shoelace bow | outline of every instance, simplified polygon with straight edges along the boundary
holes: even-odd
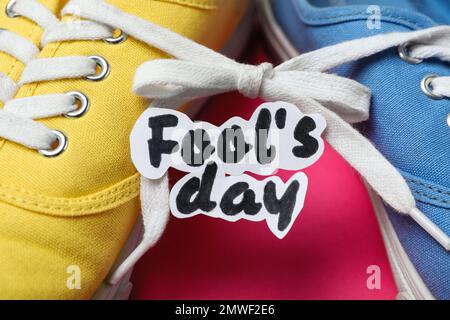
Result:
[[[326,118],[328,125],[326,139],[365,179],[376,192],[392,207],[402,213],[410,215],[442,245],[450,251],[450,238],[416,208],[415,200],[406,182],[394,167],[360,134],[349,125],[368,119],[371,91],[355,81],[325,72],[339,65],[366,57],[381,51],[407,43],[415,43],[410,48],[410,55],[418,60],[434,57],[450,62],[448,46],[450,38],[450,27],[439,27],[408,33],[394,33],[356,40],[317,50],[300,56],[275,67],[267,63],[257,66],[241,64],[179,35],[140,18],[125,13],[101,0],[71,0],[63,10],[63,14],[73,14],[87,20],[75,22],[62,22],[43,24],[45,31],[42,44],[58,41],[81,40],[100,40],[112,36],[112,30],[119,29],[125,33],[171,55],[178,60],[155,60],[146,63],[139,68],[136,74],[134,88],[136,93],[155,100],[151,105],[171,107],[193,99],[236,90],[251,98],[260,97],[268,101],[285,101],[295,104],[305,113],[319,113]],[[38,122],[31,120],[65,114],[77,108],[72,97],[63,93],[52,95],[31,97],[7,101],[4,109],[0,111],[0,136],[34,149],[49,148],[56,138],[51,130]],[[141,177],[141,196],[144,231],[142,242],[108,279],[111,284],[117,283],[146,251],[156,243],[162,233],[169,218],[168,195],[168,175],[155,182]],[[80,78],[95,74],[97,65],[88,57],[65,57],[61,58],[30,59],[27,64],[19,85],[33,82],[72,78]],[[449,77],[435,77],[430,84],[436,94],[450,97]],[[34,0],[17,0],[30,3]]]

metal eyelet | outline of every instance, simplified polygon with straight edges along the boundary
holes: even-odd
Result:
[[[21,16],[14,11],[14,7],[17,1],[18,0],[10,0],[6,6],[5,8],[5,12],[8,17],[13,18]]]
[[[76,105],[77,103],[78,107],[79,108],[71,112],[66,113],[64,116],[67,118],[78,118],[86,114],[89,109],[90,105],[89,98],[88,100],[87,96],[82,93],[77,91],[72,91],[74,92],[68,92],[67,94],[73,97]]]
[[[421,82],[421,88],[424,93],[429,97],[435,100],[440,100],[444,98],[444,96],[440,95],[434,93],[431,86],[432,81],[436,78],[440,76],[436,74],[431,74],[426,76],[425,76]]]
[[[121,30],[119,29],[115,30],[119,32],[119,34],[115,37],[111,37],[104,39],[104,41],[110,44],[119,44],[123,42],[127,39],[127,34],[126,34]]]
[[[410,42],[407,42],[399,46],[398,47],[398,52],[401,59],[411,64],[419,64],[423,62],[423,59],[414,58],[410,56],[410,50],[409,48],[414,44]]]
[[[100,69],[101,70],[93,75],[87,76],[86,79],[93,81],[100,81],[104,79],[108,76],[110,72],[110,68],[109,64],[106,59],[100,56],[89,56],[88,58],[92,59],[97,65]]]
[[[58,156],[64,152],[67,148],[68,144],[68,140],[66,136],[60,131],[54,130],[52,130],[52,132],[56,137],[57,146],[51,149],[45,150],[38,150],[39,153],[44,156],[50,158]]]

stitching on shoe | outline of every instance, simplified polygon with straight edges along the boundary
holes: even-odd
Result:
[[[450,205],[450,192],[446,190],[440,188],[415,179],[409,178],[405,178],[410,185],[411,190],[417,195],[421,196],[427,199],[427,200],[437,202],[446,205]],[[438,193],[437,195],[426,192],[427,191]]]
[[[346,14],[332,15],[324,17],[319,17],[315,18],[304,14],[299,7],[297,2],[294,2],[294,7],[298,15],[304,20],[308,20],[314,22],[314,21],[321,22],[329,22],[330,24],[335,23],[327,20],[338,18],[349,18],[353,17],[356,20],[365,20],[361,17],[367,18],[371,15],[366,12],[362,11],[356,11]],[[381,18],[386,18],[384,17],[400,20],[418,28],[422,28],[425,27],[418,22],[404,17],[405,16],[394,15],[383,13]],[[388,20],[385,22],[389,22]]]
[[[409,181],[414,184],[416,184],[424,187],[433,191],[437,192],[441,194],[450,196],[450,192],[445,191],[438,188],[424,183],[416,180],[410,179],[406,179]]]
[[[325,21],[331,19],[338,18],[342,18],[353,17],[358,20],[364,20],[363,17],[366,18],[370,16],[369,14],[365,13],[351,13],[353,14],[344,15],[332,16],[324,18],[314,18],[310,17],[310,18],[307,17],[308,20],[313,21]],[[391,15],[387,14],[383,14],[383,18],[384,17],[401,20],[417,27],[418,29],[421,25],[415,21],[408,19],[405,18],[401,16]]]
[[[182,5],[186,5],[209,10],[213,9],[217,9],[217,0],[155,0],[157,1],[164,2],[168,2]]]
[[[57,198],[49,197],[23,189],[0,184],[0,198],[6,202],[27,209],[37,211],[41,213],[58,216],[81,216],[94,214],[118,206],[131,199],[138,196],[140,188],[139,183],[139,174],[135,174],[124,181],[108,189],[99,192],[93,195],[76,198]]]
[[[413,189],[413,192],[417,194],[425,197],[431,200],[432,200],[445,204],[450,204],[450,201],[445,200],[439,197],[433,196],[432,196],[421,191],[419,191],[415,189]]]

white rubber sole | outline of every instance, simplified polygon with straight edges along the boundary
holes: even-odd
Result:
[[[114,285],[108,283],[109,275],[106,279],[98,289],[92,298],[92,300],[126,300],[128,299],[132,289],[132,284],[130,280],[132,269],[122,279],[118,284]],[[143,225],[142,220],[140,215],[131,233],[118,258],[112,268],[109,274],[112,274],[120,265],[133,251],[138,245],[142,239]]]
[[[225,55],[232,58],[237,58],[244,49],[253,27],[255,8],[252,6],[234,33],[222,52]],[[129,297],[133,286],[130,280],[131,275],[133,270],[130,270],[124,278],[117,285],[110,285],[106,279],[97,290],[91,300],[127,300]],[[142,237],[143,225],[142,220],[139,218],[130,236],[110,272],[111,275],[121,263],[130,255],[140,242]],[[194,102],[190,105],[187,114],[192,117],[198,113],[206,102],[206,98]]]
[[[389,219],[387,213],[381,200],[370,187],[366,185],[368,191],[371,198],[380,227],[388,256],[395,279],[399,292],[397,296],[398,300],[434,300],[433,296],[425,284],[405,252]],[[278,55],[278,58],[284,61],[291,59],[301,54],[292,44],[286,36],[276,20],[272,11],[271,0],[257,0],[258,6],[258,16],[269,43],[274,53]]]
[[[397,299],[402,300],[434,300],[433,296],[425,284],[410,260],[402,246],[393,226],[389,219],[388,215],[381,200],[371,188],[366,185],[368,191],[373,204],[374,210],[378,220],[385,245],[388,256],[397,285],[399,292]]]

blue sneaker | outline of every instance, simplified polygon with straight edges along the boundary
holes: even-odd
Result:
[[[274,0],[261,3],[261,19],[268,38],[281,59],[286,60],[305,52],[313,52],[317,70],[325,71],[331,68],[337,74],[357,81],[372,90],[372,101],[369,119],[356,126],[373,144],[397,171],[410,190],[398,197],[406,199],[409,191],[413,197],[406,206],[398,205],[395,194],[405,192],[397,188],[390,188],[392,175],[383,174],[389,167],[383,164],[378,171],[375,163],[368,160],[364,168],[364,155],[354,155],[338,143],[333,145],[359,171],[372,187],[371,192],[399,289],[399,299],[450,299],[450,255],[449,251],[450,219],[450,91],[449,63],[450,59],[450,26],[437,27],[450,24],[450,2],[446,0],[422,1],[406,0]],[[327,62],[319,58],[328,55]],[[373,176],[376,169],[380,177]]]

